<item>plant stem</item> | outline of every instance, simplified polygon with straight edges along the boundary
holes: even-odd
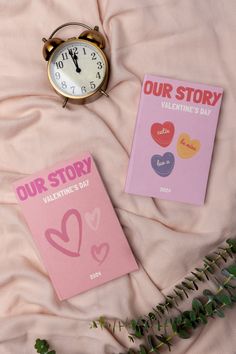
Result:
[[[221,259],[221,257],[219,254],[216,258],[211,261],[211,264],[207,265],[204,265],[204,269],[198,272],[202,275],[204,274],[204,272],[208,270],[211,266],[216,264],[219,259]],[[233,246],[231,245],[224,248],[226,249],[222,250],[221,249],[221,253],[224,253],[227,259],[229,255],[228,256],[227,250],[231,250]],[[192,282],[197,282],[199,281],[197,277],[195,275],[192,280]],[[172,304],[168,301],[164,304],[167,306],[171,305]],[[178,298],[176,297],[178,296],[173,294],[173,298]]]

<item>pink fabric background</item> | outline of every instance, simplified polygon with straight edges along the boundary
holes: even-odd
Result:
[[[236,146],[235,94],[236,90],[235,47],[236,0],[110,0],[64,1],[40,0],[36,1],[24,0],[16,1],[0,0],[0,11],[0,203],[1,227],[0,271],[0,354],[34,354],[33,346],[36,337],[46,337],[59,354],[90,354],[117,353],[129,344],[126,336],[113,337],[108,331],[88,330],[91,320],[101,315],[124,318],[146,313],[153,305],[162,300],[164,295],[195,266],[200,264],[201,258],[230,235],[234,236],[236,228],[236,166],[234,162]],[[140,271],[109,283],[65,302],[58,301],[34,246],[32,238],[17,204],[11,185],[13,181],[84,151],[89,151],[93,154],[131,246],[140,264]],[[223,87],[224,91],[223,105],[219,123],[205,207],[197,207],[154,199],[128,195],[123,192],[143,75],[147,72],[178,79],[203,82]],[[47,80],[46,65],[41,56],[42,45],[41,38],[46,37],[60,24],[75,20],[99,26],[107,38],[112,71],[109,85],[110,99],[103,98],[87,106],[68,105],[68,110],[61,109],[61,99],[54,93]],[[177,340],[174,349],[174,354],[236,354],[235,324],[236,311],[228,311],[225,319],[217,319],[198,329],[190,340]],[[75,35],[75,28],[60,33],[65,37]]]

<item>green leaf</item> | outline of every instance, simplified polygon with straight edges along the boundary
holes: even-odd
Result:
[[[176,317],[171,323],[172,329],[174,333],[177,333],[177,324]]]
[[[189,290],[194,290],[194,288],[191,284],[190,282],[184,282],[183,280],[182,285]]]
[[[182,293],[181,293],[177,291],[176,290],[175,288],[174,290],[175,294],[181,299],[179,300],[183,300],[183,296]]]
[[[105,323],[105,319],[102,315],[98,320],[98,322],[100,326],[101,330],[102,329],[105,327],[106,321]]]
[[[210,264],[214,262],[214,259],[209,256],[205,256],[205,258]]]
[[[184,327],[184,328],[189,329],[191,329],[193,327],[192,324],[192,323],[189,319],[185,318],[184,321],[184,325],[183,323]]]
[[[165,312],[162,306],[160,305],[158,305],[156,306],[157,310],[159,310],[163,315]]]
[[[149,322],[149,318],[147,317],[148,320],[142,319],[141,318],[138,322],[138,324],[140,327],[141,328],[145,330],[146,330],[150,327]]]
[[[194,311],[190,311],[190,317],[191,321],[195,322],[196,320],[196,315]]]
[[[92,328],[98,328],[96,321],[92,321]]]
[[[150,347],[151,351],[149,349],[149,352],[154,352],[158,353],[159,352],[156,348],[156,342],[153,335],[148,335],[148,338],[147,336],[148,343]]]
[[[236,240],[230,239],[229,238],[226,242],[228,243],[233,253],[236,253]]]
[[[131,320],[130,324],[131,322],[131,327],[134,331],[136,329],[137,323],[135,320]]]
[[[139,350],[139,354],[148,354],[148,353],[144,346],[140,345]]]
[[[226,248],[225,250],[229,256],[229,257],[233,259],[234,258],[230,249]]]
[[[157,328],[159,332],[161,328],[161,325],[159,319],[157,321]]]
[[[200,281],[204,281],[204,278],[201,276],[202,275],[192,271],[191,273],[195,276],[196,279]]]
[[[196,290],[200,289],[199,288],[195,281],[193,281],[193,284]]]
[[[133,335],[137,338],[141,338],[143,334],[143,330],[142,325],[141,327],[138,323],[138,321],[137,321],[133,319],[133,320],[130,321],[131,327],[134,331]]]
[[[47,353],[49,349],[49,345],[47,341],[46,340],[42,340],[38,338],[37,340],[36,338],[36,341],[35,346],[34,346],[37,351],[37,353],[44,354],[46,354]]]
[[[201,301],[195,298],[194,300],[193,298],[192,305],[192,310],[197,314],[201,313],[199,312],[204,312],[204,308],[201,302],[199,302]]]
[[[204,307],[205,307],[205,312],[206,310],[207,315],[212,316],[213,312],[213,306],[212,302],[207,302],[209,303],[206,303]]]
[[[178,334],[179,337],[183,339],[187,339],[191,337],[191,334],[187,331],[183,329],[180,329],[177,334]]]
[[[207,273],[208,269],[205,269],[204,272],[204,274],[207,280],[209,280],[209,277]]]
[[[204,258],[205,269],[206,267],[205,271],[209,271],[212,275],[214,273],[214,269],[210,262],[209,262],[205,259]]]
[[[182,322],[182,315],[178,315],[180,316],[177,316],[175,320],[176,320],[176,324],[179,326]]]
[[[226,264],[227,261],[227,258],[224,256],[222,252],[219,254]]]
[[[207,324],[208,320],[207,322],[207,317],[203,314],[201,313],[200,312],[199,317],[202,322],[202,323]]]
[[[56,352],[57,351],[53,350],[49,352],[47,353],[49,354],[56,354]]]
[[[196,270],[197,271],[202,274],[204,271],[204,269],[202,268],[195,268]]]
[[[221,303],[225,305],[231,305],[232,303],[231,299],[229,295],[222,293],[218,293],[220,294],[215,295],[215,299],[219,301]]]
[[[225,289],[229,289],[233,290],[236,289],[236,286],[233,285],[229,283],[225,283],[227,284],[223,284],[223,286]]]
[[[232,302],[236,302],[236,295],[231,295],[231,298]]]
[[[203,291],[203,295],[207,297],[209,300],[213,300],[215,295],[210,291],[211,290],[206,289],[204,290]]]
[[[148,315],[151,321],[156,320],[156,315],[154,313],[150,312]]]
[[[169,341],[167,336],[162,335],[160,336],[156,335],[156,338],[162,343],[168,346],[169,351],[171,351],[171,345],[170,341]]]
[[[134,335],[136,338],[141,338],[142,336],[142,334],[139,326],[136,326],[136,329]]]
[[[225,277],[229,277],[230,275],[229,271],[225,268],[221,270],[221,272]]]
[[[213,312],[215,313],[219,316],[217,317],[224,318],[225,316],[223,310],[219,309],[217,309]]]
[[[184,288],[183,287],[183,291],[187,299],[188,298],[189,298],[188,294]]]
[[[236,278],[236,265],[232,265],[228,267],[227,268],[228,272]]]

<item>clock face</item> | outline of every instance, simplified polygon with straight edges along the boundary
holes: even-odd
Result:
[[[49,61],[48,70],[50,80],[54,88],[63,95],[70,98],[83,98],[91,95],[101,87],[104,81],[108,66],[106,58],[102,51],[95,45],[86,41],[78,39],[79,40],[70,40],[61,44],[53,53]]]

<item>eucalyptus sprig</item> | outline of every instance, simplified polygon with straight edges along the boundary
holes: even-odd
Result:
[[[44,354],[56,354],[56,351],[54,350],[50,350],[50,348],[48,342],[46,340],[42,340],[38,338],[38,340],[37,338],[35,344],[34,348],[36,349],[37,353]]]
[[[183,312],[176,317],[168,319],[171,326],[172,330],[171,334],[164,333],[158,335],[156,334],[148,334],[145,338],[147,343],[144,345],[140,345],[139,350],[137,351],[130,349],[126,354],[139,354],[160,353],[160,349],[165,345],[171,352],[172,341],[175,336],[177,336],[183,339],[187,339],[191,337],[192,331],[203,324],[207,324],[209,317],[213,318],[217,316],[221,318],[225,317],[224,311],[227,307],[231,308],[236,301],[236,296],[233,292],[236,286],[232,284],[232,280],[236,280],[236,263],[222,270],[222,273],[226,279],[219,286],[215,294],[213,294],[210,290],[206,289],[203,292],[203,298],[194,298],[192,302],[192,306],[191,310]]]
[[[233,292],[236,286],[230,282],[235,279],[234,270],[235,265],[222,270],[222,274],[227,278],[222,282],[214,277],[214,274],[217,269],[222,269],[223,264],[227,262],[229,258],[233,259],[236,252],[236,240],[228,239],[226,247],[220,247],[213,253],[204,258],[202,268],[197,268],[179,284],[174,287],[173,292],[165,297],[165,301],[156,305],[148,314],[137,319],[127,320],[123,322],[119,320],[111,321],[102,317],[92,322],[91,328],[106,328],[114,333],[118,327],[120,332],[124,327],[128,332],[129,341],[135,342],[135,338],[146,340],[146,345],[141,345],[139,351],[136,352],[130,349],[128,353],[135,353],[142,354],[155,352],[159,354],[159,349],[164,345],[171,349],[172,341],[173,337],[178,336],[181,338],[189,338],[191,334],[190,329],[195,329],[201,324],[207,324],[207,318],[217,316],[224,317],[224,307],[231,306],[236,301],[236,297]],[[219,286],[215,295],[208,289],[204,290],[202,299],[194,298],[192,302],[192,310],[181,313],[178,303],[189,297],[189,292],[196,292],[199,288],[199,283],[210,280],[213,276]],[[174,308],[179,311],[179,315],[173,318],[169,318],[169,311]],[[207,299],[206,304],[202,300]]]
[[[170,310],[174,308],[178,310],[179,304],[182,301],[186,298],[189,298],[189,293],[196,291],[199,289],[198,283],[210,280],[211,277],[217,269],[221,269],[223,265],[227,262],[229,258],[233,258],[233,254],[236,253],[236,240],[232,239],[229,239],[225,242],[228,244],[224,247],[219,247],[214,253],[204,257],[202,268],[195,268],[189,276],[185,277],[183,281],[175,286],[172,293],[166,296],[165,297],[165,302],[159,303],[147,314],[135,320],[127,320],[123,322],[119,320],[112,321],[104,318],[103,316],[91,323],[90,328],[105,328],[110,330],[114,333],[118,329],[120,332],[124,327],[129,333],[132,329],[135,333],[134,337],[139,338],[143,337],[153,326],[154,322],[158,328],[162,328],[162,324],[163,320]],[[133,335],[129,334],[129,340],[134,341]]]

